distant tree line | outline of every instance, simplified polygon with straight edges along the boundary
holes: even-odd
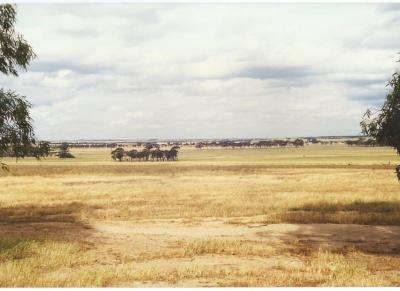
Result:
[[[70,148],[105,148],[103,147],[110,148],[114,148],[119,146],[118,143],[101,143],[83,142],[75,143],[77,142],[73,143],[68,143]]]
[[[235,148],[249,148],[253,147],[253,148],[276,147],[283,147],[290,146],[301,147],[305,144],[303,139],[299,138],[293,141],[287,140],[266,140],[254,142],[249,141],[234,141],[230,140],[206,142],[206,141],[199,142],[195,144],[195,147],[200,149],[204,147],[213,147],[230,148],[234,149]]]
[[[102,142],[70,142],[68,143],[70,148],[113,148],[122,147],[125,145],[129,145],[129,146],[141,148],[146,146],[147,144],[151,144],[156,145],[160,147],[176,146],[189,145],[195,145],[195,143],[171,142],[156,143],[142,142],[130,142],[118,143],[114,142],[110,143]],[[62,143],[58,142],[54,142],[50,144],[53,146],[59,147]]]
[[[384,144],[380,143],[378,143],[375,139],[371,138],[360,138],[356,140],[347,140],[343,142],[349,146],[368,146],[372,147],[379,146],[384,146]]]

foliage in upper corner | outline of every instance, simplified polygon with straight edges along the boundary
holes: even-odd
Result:
[[[21,96],[13,91],[0,88],[0,159],[5,156],[11,156],[19,158],[34,154],[34,155],[43,151],[36,151],[37,147],[29,110],[31,105],[24,96]],[[18,76],[18,69],[26,70],[29,64],[36,56],[32,48],[24,38],[15,31],[14,27],[16,20],[16,10],[14,5],[4,4],[0,6],[0,72],[6,75]],[[7,165],[1,162],[1,168],[6,169]]]
[[[18,76],[17,68],[26,70],[31,60],[33,60],[36,56],[32,48],[24,38],[15,31],[14,27],[16,20],[16,11],[15,6],[9,4],[5,4],[0,6],[0,71],[6,75],[12,74],[10,75]]]

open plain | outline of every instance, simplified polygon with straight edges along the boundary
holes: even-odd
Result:
[[[177,162],[116,162],[110,159],[110,149],[71,149],[77,159],[63,160],[51,157],[38,161],[33,159],[18,160],[4,159],[11,169],[0,173],[0,287],[42,286],[46,287],[161,286],[400,286],[400,185],[393,170],[399,159],[393,149],[384,147],[350,147],[343,145],[311,145],[302,148],[234,149],[206,149],[182,148]]]

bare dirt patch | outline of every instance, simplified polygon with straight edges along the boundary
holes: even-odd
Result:
[[[152,220],[140,222],[123,222],[107,223],[98,221],[84,224],[80,223],[47,222],[33,223],[0,223],[0,236],[27,237],[40,240],[49,239],[74,242],[81,246],[87,264],[74,270],[83,272],[95,268],[99,270],[106,269],[108,276],[115,276],[119,279],[103,282],[104,286],[194,286],[259,285],[282,284],[277,281],[268,282],[265,276],[270,273],[279,277],[280,272],[298,275],[305,269],[315,268],[309,261],[321,247],[343,254],[350,250],[356,250],[367,255],[376,254],[382,256],[398,256],[400,252],[400,226],[341,225],[335,224],[228,224],[226,219],[220,218],[188,223],[183,220]],[[243,275],[249,277],[246,284],[236,278]],[[63,271],[67,279],[72,270],[68,269]],[[308,285],[319,285],[318,281],[310,281]],[[379,260],[385,260],[385,257],[380,257]],[[264,278],[262,282],[256,278]]]
[[[226,224],[222,221],[206,221],[192,225],[185,224],[177,221],[166,222],[165,220],[155,221],[148,223],[138,224],[134,226],[127,224],[102,224],[98,223],[93,225],[96,233],[100,233],[114,240],[134,240],[139,237],[158,238],[157,242],[168,241],[170,242],[175,240],[195,238],[201,239],[208,238],[241,239],[264,241],[272,240],[279,241],[286,243],[303,242],[315,245],[324,244],[335,248],[354,247],[370,252],[400,252],[400,226],[383,226],[328,224],[274,224],[266,225],[260,224],[238,225],[232,225]]]
[[[353,247],[366,252],[377,253],[400,253],[400,226],[380,226],[345,224],[243,224],[239,225],[233,224],[226,224],[224,219],[218,220],[213,219],[194,223],[186,223],[181,220],[153,220],[146,222],[121,222],[109,223],[101,222],[85,223],[51,222],[29,223],[0,223],[0,236],[8,236],[65,240],[91,243],[96,250],[103,253],[131,255],[135,256],[145,253],[154,253],[158,250],[167,249],[178,249],[183,246],[178,243],[184,240],[209,239],[218,239],[261,242],[267,243],[272,241],[286,244],[303,243],[315,247],[322,245],[338,249]]]

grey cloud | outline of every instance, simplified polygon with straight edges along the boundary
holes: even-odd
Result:
[[[290,80],[303,78],[319,74],[316,70],[309,66],[254,66],[252,67],[248,67],[244,69],[238,71],[227,76],[227,78],[246,78],[259,79],[263,80],[268,79]]]
[[[342,78],[344,79],[339,79],[334,81],[334,82],[352,86],[357,87],[363,87],[367,86],[380,85],[384,86],[387,82],[387,79],[379,78],[370,78],[372,79],[366,78]]]
[[[71,62],[63,61],[43,61],[37,60],[30,66],[29,70],[33,72],[37,72],[54,73],[61,70],[69,70],[76,73],[83,74],[95,74],[114,70],[112,69],[114,68],[106,66],[89,64],[79,63],[81,64]]]
[[[175,5],[164,5],[156,4],[144,5],[132,3],[118,3],[112,4],[108,3],[104,4],[88,4],[82,3],[80,4],[72,4],[50,5],[43,5],[43,8],[52,13],[63,15],[70,15],[80,17],[102,18],[113,17],[133,19],[138,20],[141,24],[158,22],[160,19],[159,12],[167,10],[171,10]]]
[[[64,35],[67,35],[74,38],[81,38],[96,37],[100,36],[100,33],[96,31],[89,29],[60,29],[55,32],[57,32]]]
[[[383,104],[383,103],[385,99],[385,92],[384,90],[380,91],[375,91],[374,89],[374,91],[352,94],[349,96],[350,100],[358,101],[364,104],[375,105]]]
[[[378,10],[384,12],[393,12],[400,11],[400,3],[386,3],[381,5],[380,5]]]

